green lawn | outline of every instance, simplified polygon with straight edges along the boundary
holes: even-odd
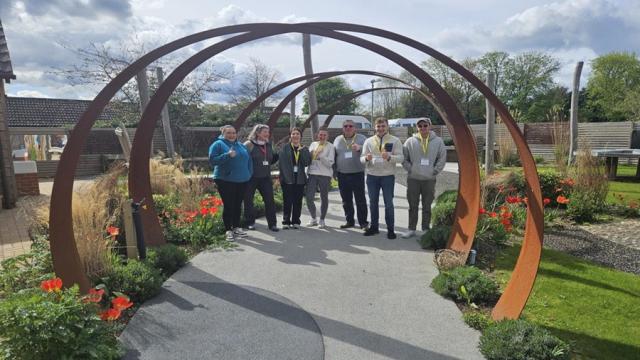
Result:
[[[523,314],[525,318],[544,327],[571,344],[576,359],[640,359],[640,276],[622,272],[599,266],[559,252],[544,249],[536,283]],[[502,252],[497,263],[496,273],[499,282],[504,286],[510,275],[520,250],[520,246],[513,246]]]

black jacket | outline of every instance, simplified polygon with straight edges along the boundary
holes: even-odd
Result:
[[[308,149],[306,146],[299,150],[298,171],[296,179],[294,179],[294,174],[293,170],[294,164],[293,151],[290,143],[282,144],[282,147],[279,153],[279,169],[280,173],[279,177],[281,183],[290,184],[305,184],[307,181],[307,177],[304,169],[311,163],[311,156]]]

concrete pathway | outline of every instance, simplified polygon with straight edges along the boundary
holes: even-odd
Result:
[[[128,349],[125,359],[453,359],[483,359],[477,348],[479,333],[465,325],[455,304],[434,293],[428,284],[438,272],[433,263],[433,253],[422,250],[414,239],[387,240],[382,223],[380,236],[364,237],[361,230],[342,231],[337,227],[344,222],[338,191],[330,193],[328,229],[305,228],[274,233],[267,231],[263,218],[258,222],[259,230],[253,231],[232,250],[203,252],[166,282],[160,295],[142,306],[121,336]],[[406,189],[396,183],[395,194],[397,232],[405,231],[407,222]],[[305,215],[302,220],[304,225],[309,217]]]

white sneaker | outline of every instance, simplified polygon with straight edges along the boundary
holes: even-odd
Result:
[[[307,224],[307,226],[311,227],[313,226],[317,226],[318,224],[317,220],[314,218],[310,220]]]
[[[319,222],[319,228],[324,228],[326,227],[325,222],[325,220],[324,219],[320,219]]]
[[[226,232],[226,240],[230,242],[235,242],[236,239],[235,238],[234,232],[231,230],[230,230]]]
[[[293,229],[297,229],[295,230],[299,229],[299,225],[297,224],[292,224],[291,227]]]
[[[240,228],[234,228],[233,233],[234,235],[239,236],[246,237],[247,235],[247,233]]]
[[[401,236],[403,239],[407,239],[412,237],[416,235],[416,232],[413,230],[409,230],[409,231],[405,233]]]

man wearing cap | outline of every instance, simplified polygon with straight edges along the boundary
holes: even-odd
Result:
[[[403,168],[408,172],[407,181],[407,198],[409,205],[409,231],[401,237],[409,238],[415,235],[417,226],[419,202],[421,197],[422,203],[422,230],[426,231],[430,229],[431,205],[434,199],[436,180],[436,176],[443,170],[446,163],[446,150],[443,140],[431,130],[431,120],[427,118],[420,118],[417,122],[418,133],[406,140],[403,149],[404,155]]]
[[[336,158],[336,170],[339,188],[346,219],[346,223],[340,226],[342,229],[354,227],[355,223],[353,200],[355,196],[358,224],[362,230],[368,226],[367,219],[368,213],[365,192],[364,164],[360,163],[360,156],[363,145],[366,139],[364,135],[356,133],[354,122],[348,119],[343,122],[343,134],[335,138],[334,143]]]
[[[403,148],[402,144],[398,138],[388,133],[388,123],[385,117],[381,117],[376,119],[375,123],[376,133],[365,141],[360,159],[365,166],[367,174],[366,182],[369,196],[369,204],[371,216],[370,226],[364,233],[365,236],[371,236],[379,233],[379,211],[378,207],[380,190],[382,190],[385,209],[385,219],[387,230],[387,238],[391,240],[397,238],[394,229],[394,213],[393,196],[394,192],[396,164],[403,162]]]

